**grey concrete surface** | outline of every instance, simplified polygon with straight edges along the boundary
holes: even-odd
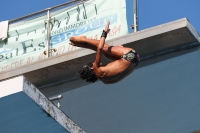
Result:
[[[187,45],[196,44],[200,42],[197,38],[197,33],[192,30],[193,32],[188,28],[189,22],[185,19],[181,19],[176,21],[157,26],[155,27],[127,35],[108,42],[111,45],[115,46],[121,44],[128,47],[131,47],[137,51],[143,59],[144,58],[149,56],[153,56],[161,54],[167,51],[179,49]],[[91,62],[95,60],[95,55],[94,51],[88,50],[87,54],[82,51],[86,51],[86,49],[82,49],[73,53],[79,52],[78,57],[82,50],[81,55],[86,55],[81,57],[77,58],[51,66],[36,70],[32,72],[25,73],[25,76],[39,88],[42,86],[57,83],[61,81],[68,81],[68,88],[60,88],[56,90],[49,86],[45,88],[40,89],[45,93],[50,93],[47,95],[52,95],[56,93],[59,93],[80,87],[88,84],[83,81],[77,78],[73,79],[73,78],[81,69],[84,64]],[[110,62],[104,58],[103,57],[104,63]],[[69,58],[66,53],[65,57],[66,56]]]

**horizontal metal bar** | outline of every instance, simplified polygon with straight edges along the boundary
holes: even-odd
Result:
[[[14,22],[22,20],[28,18],[32,16],[39,15],[39,14],[47,12],[49,10],[51,10],[64,6],[77,2],[84,2],[89,0],[72,0],[74,1],[67,2],[53,7],[42,10],[28,15],[18,18],[14,19],[9,21],[9,23],[14,23]]]
[[[59,96],[55,96],[48,99],[51,101],[53,101],[62,99],[64,97],[61,95],[57,95]]]
[[[71,4],[75,2],[81,1],[82,2],[87,1],[85,0],[76,0],[69,2],[58,5],[51,8],[50,9],[50,10],[55,9],[60,7],[65,6],[69,4]]]

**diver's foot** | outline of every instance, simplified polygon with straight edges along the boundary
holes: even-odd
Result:
[[[86,36],[72,36],[70,39],[71,42],[74,43],[83,43],[80,41],[84,38],[86,38]]]
[[[82,39],[87,37],[85,36],[72,36],[70,39],[70,44],[69,42],[70,45],[75,46],[82,47],[83,42]]]

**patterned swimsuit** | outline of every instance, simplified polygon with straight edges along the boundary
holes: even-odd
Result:
[[[126,54],[125,54],[120,57],[134,64],[135,68],[137,66],[140,60],[140,58],[138,54],[133,50],[132,50]]]

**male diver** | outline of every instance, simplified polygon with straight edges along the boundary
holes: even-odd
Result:
[[[110,22],[111,21],[108,21],[106,26],[102,33],[101,38],[100,40],[88,39],[84,36],[74,36],[70,38],[70,44],[74,46],[91,49],[92,50],[96,51],[96,58],[94,62],[83,66],[83,68],[79,73],[81,78],[87,82],[94,82],[98,79],[102,81],[102,82],[106,84],[110,84],[115,83],[121,80],[133,72],[133,71],[138,64],[140,60],[140,58],[136,51],[131,48],[124,47],[119,45],[120,46],[110,46],[107,44],[105,44],[105,40],[110,30],[109,28]],[[103,54],[108,58],[114,60],[110,63],[104,66],[101,64],[101,60],[102,54]]]

